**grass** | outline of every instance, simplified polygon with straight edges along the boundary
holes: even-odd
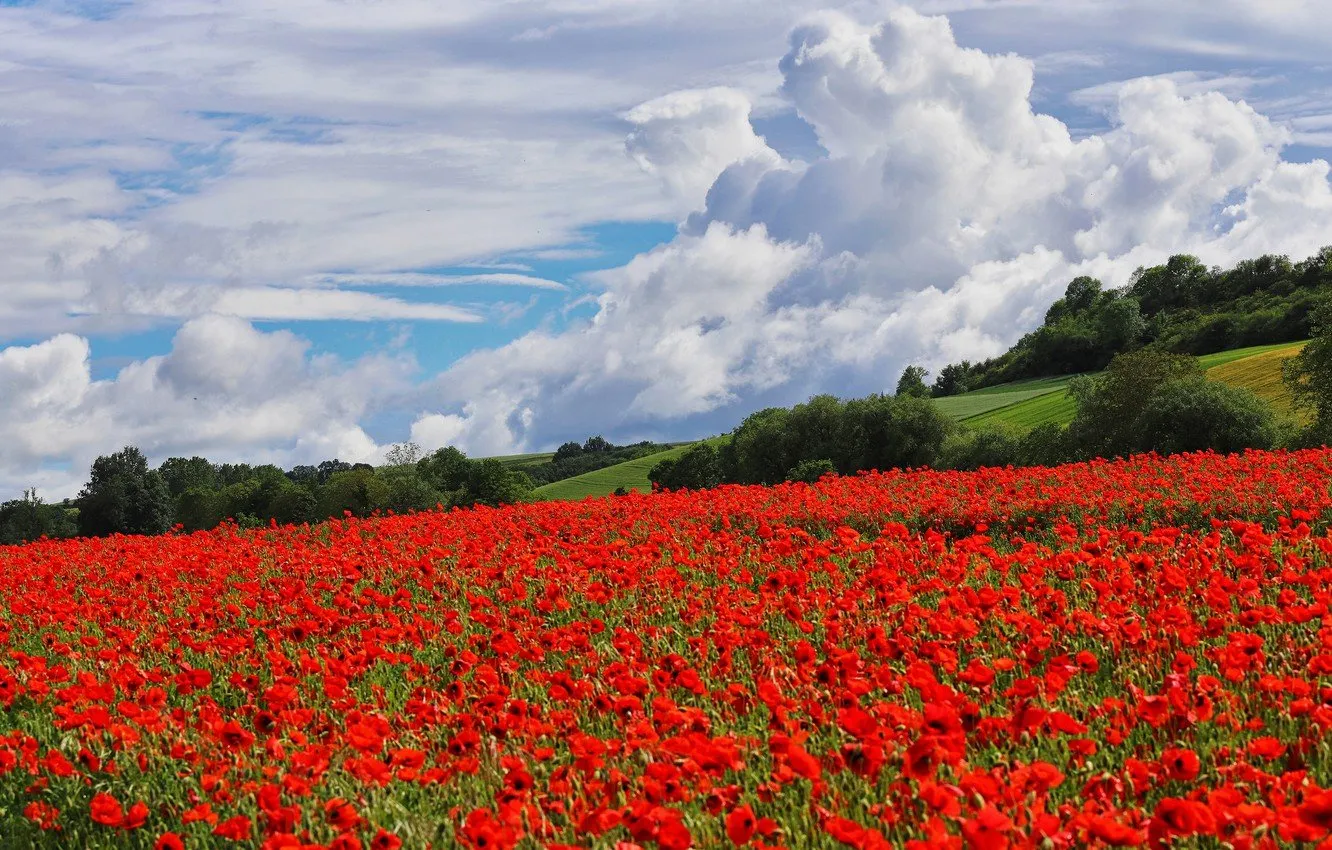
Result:
[[[1003,392],[989,393],[972,393],[935,399],[934,404],[945,414],[959,421],[967,421],[992,411],[1058,391],[1060,386]]]
[[[1201,356],[1197,359],[1204,370],[1209,370],[1239,360],[1266,353],[1284,350],[1290,350],[1288,355],[1296,353],[1306,342],[1284,342],[1231,350]]]
[[[545,485],[532,490],[531,497],[532,501],[577,500],[591,496],[604,496],[612,494],[618,488],[649,490],[651,486],[647,474],[660,461],[679,457],[687,450],[688,444]]]
[[[1207,373],[1209,378],[1234,386],[1248,389],[1269,403],[1277,413],[1288,416],[1295,415],[1294,403],[1281,378],[1281,365],[1283,361],[1297,353],[1303,348],[1304,343],[1286,345],[1255,355],[1213,366]]]
[[[578,500],[589,497],[598,497],[610,495],[619,487],[647,491],[652,487],[647,474],[656,464],[664,460],[677,458],[696,442],[674,444],[671,449],[538,487],[530,493],[531,501]],[[716,447],[730,439],[728,434],[700,441],[710,443]]]
[[[951,398],[977,397],[1022,391],[1051,390],[1064,388],[1075,375],[1064,375],[1060,376],[1021,380],[972,391]]]
[[[967,425],[980,426],[995,424],[1005,424],[1026,430],[1051,422],[1066,426],[1072,420],[1077,409],[1074,400],[1066,389],[1048,392],[1038,397],[989,412],[966,420]]]
[[[506,468],[519,470],[549,462],[554,458],[554,452],[540,452],[533,453],[486,457],[479,460],[497,460]],[[682,442],[673,442],[663,444],[671,447],[692,445],[692,440]]]
[[[1075,375],[1009,383],[935,401],[951,403],[944,411],[972,426],[1003,424],[1023,429],[1030,429],[1046,423],[1065,425],[1072,421],[1076,408],[1072,398],[1064,388]],[[1223,351],[1198,357],[1199,364],[1207,373],[1209,378],[1237,386],[1245,386],[1273,404],[1278,413],[1289,413],[1290,400],[1280,380],[1280,361],[1298,351],[1305,344],[1285,342]],[[968,410],[968,402],[981,412],[961,415],[953,411]],[[987,398],[996,400],[1008,399],[1007,403],[989,403]]]
[[[555,456],[553,452],[536,453],[501,456],[483,459],[491,459],[498,460],[505,467],[511,469],[520,469],[545,463],[551,460]]]

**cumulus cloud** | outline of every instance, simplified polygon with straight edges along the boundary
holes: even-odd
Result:
[[[697,208],[722,170],[735,163],[753,158],[767,168],[777,164],[781,159],[754,130],[750,120],[751,105],[743,93],[726,87],[672,93],[640,105],[628,113],[627,120],[635,126],[626,143],[627,151],[647,171],[659,177],[672,195],[686,204],[685,211]]]
[[[48,496],[72,495],[94,456],[133,443],[158,460],[175,453],[202,453],[214,460],[314,462],[336,456],[351,461],[375,461],[381,450],[358,423],[384,399],[406,388],[415,364],[400,358],[377,355],[350,363],[312,353],[308,342],[288,331],[263,332],[237,317],[209,314],[188,321],[177,331],[168,354],[132,363],[110,379],[93,380],[87,339],[67,333],[30,346],[12,346],[0,352],[0,444],[0,487],[16,492],[33,481],[43,482]],[[51,458],[64,462],[51,468]]]
[[[1326,162],[1294,165],[1280,159],[1290,134],[1247,105],[1214,90],[1185,90],[1169,78],[1138,79],[1118,87],[1108,131],[1075,140],[1062,122],[1033,108],[1034,63],[1015,55],[993,55],[958,45],[947,20],[898,9],[871,26],[837,13],[820,14],[794,29],[781,63],[782,93],[829,154],[808,164],[785,161],[742,125],[749,111],[736,92],[688,92],[651,101],[638,110],[629,149],[678,196],[704,197],[675,241],[597,278],[604,290],[589,322],[564,334],[537,333],[460,361],[431,388],[439,406],[422,414],[420,428],[464,445],[519,447],[549,444],[593,423],[621,434],[720,430],[765,402],[792,403],[817,390],[851,394],[889,389],[903,365],[993,356],[1035,323],[1069,278],[1086,272],[1122,284],[1134,267],[1186,250],[1217,264],[1268,251],[1304,257],[1321,247],[1332,196]]]

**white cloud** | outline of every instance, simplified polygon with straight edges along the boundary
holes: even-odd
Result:
[[[156,461],[177,453],[201,453],[214,460],[292,463],[339,457],[349,461],[372,461],[381,450],[358,423],[383,400],[406,388],[415,364],[399,357],[376,355],[351,363],[311,354],[309,343],[287,331],[261,332],[239,318],[211,314],[187,321],[175,335],[170,353],[128,365],[113,378],[93,380],[87,339],[67,334],[30,346],[13,346],[0,351],[0,393],[7,401],[0,409],[0,487],[16,493],[30,483],[41,483],[49,499],[74,494],[94,456],[135,444]],[[56,458],[69,466],[55,471],[48,464]]]
[[[644,169],[660,178],[673,195],[685,204],[684,211],[696,209],[721,172],[734,163],[754,158],[769,168],[781,159],[754,131],[750,121],[750,103],[741,92],[725,87],[672,93],[640,105],[628,113],[627,118],[635,127],[626,144],[628,152]]]
[[[531,334],[495,351],[471,354],[432,387],[437,406],[422,416],[466,447],[504,437],[511,448],[546,445],[592,424],[609,432],[660,429],[703,433],[729,426],[757,405],[798,401],[815,390],[852,395],[888,389],[906,362],[942,363],[997,354],[1039,318],[1071,277],[1088,272],[1120,285],[1133,268],[1183,250],[1220,264],[1271,250],[1305,257],[1325,241],[1331,192],[1325,163],[1299,166],[1281,162],[1280,151],[1290,134],[1241,102],[1164,78],[1137,79],[1117,88],[1110,130],[1075,141],[1061,121],[1032,109],[1033,64],[1025,59],[959,47],[946,20],[897,9],[875,27],[829,12],[795,28],[782,67],[782,90],[830,155],[803,166],[768,153],[745,157],[752,143],[733,123],[747,111],[727,93],[720,114],[696,93],[653,101],[642,114],[665,118],[662,142],[633,141],[653,151],[661,177],[679,191],[726,164],[676,241],[597,278],[605,289],[593,319],[567,334]]]
[[[327,274],[313,276],[307,280],[312,285],[359,287],[374,286],[434,287],[478,285],[514,286],[556,290],[567,290],[567,286],[559,282],[527,274],[508,272],[470,274],[387,273],[347,274]]]
[[[213,307],[216,312],[256,320],[336,319],[362,321],[406,319],[464,322],[480,322],[482,317],[472,312],[452,306],[412,302],[368,293],[303,289],[284,289],[268,287],[235,289],[224,291]]]

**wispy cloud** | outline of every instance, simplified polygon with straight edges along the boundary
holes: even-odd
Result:
[[[306,279],[311,285],[338,287],[364,287],[379,286],[402,287],[444,287],[480,285],[514,286],[566,291],[567,286],[557,281],[525,274],[506,272],[463,274],[441,274],[414,272],[359,274],[330,274],[316,275]]]
[[[1241,99],[1260,89],[1282,83],[1283,77],[1271,75],[1220,74],[1188,70],[1152,75],[1156,78],[1170,81],[1183,96],[1191,96],[1207,92],[1218,92],[1232,99]],[[1108,107],[1116,102],[1123,87],[1138,78],[1109,81],[1075,90],[1068,94],[1069,101],[1083,106]]]

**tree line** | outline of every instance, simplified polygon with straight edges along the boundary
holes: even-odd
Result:
[[[456,449],[445,448],[423,457],[410,443],[395,447],[388,464],[380,467],[334,460],[283,470],[274,465],[218,464],[201,457],[171,457],[154,469],[140,450],[132,445],[93,461],[89,479],[76,498],[48,506],[29,490],[23,498],[0,504],[0,543],[11,544],[46,537],[101,536],[112,534],[162,534],[178,526],[186,531],[206,530],[229,520],[242,527],[311,522],[351,515],[362,517],[378,512],[405,512],[483,504],[498,505],[520,500],[533,488],[530,477],[506,467],[497,460],[472,460]]]
[[[159,534],[178,527],[186,531],[208,530],[228,521],[245,528],[267,525],[315,522],[331,518],[466,507],[479,504],[497,506],[523,500],[537,486],[665,450],[670,446],[647,442],[618,446],[598,435],[581,442],[567,441],[549,458],[538,457],[516,466],[493,459],[472,459],[450,446],[425,455],[414,443],[402,443],[391,448],[382,467],[334,459],[284,470],[277,466],[212,462],[202,457],[170,457],[154,469],[140,450],[132,445],[93,461],[88,481],[75,498],[48,505],[31,489],[20,498],[0,503],[0,545],[19,543],[46,537],[103,536],[115,533]]]

